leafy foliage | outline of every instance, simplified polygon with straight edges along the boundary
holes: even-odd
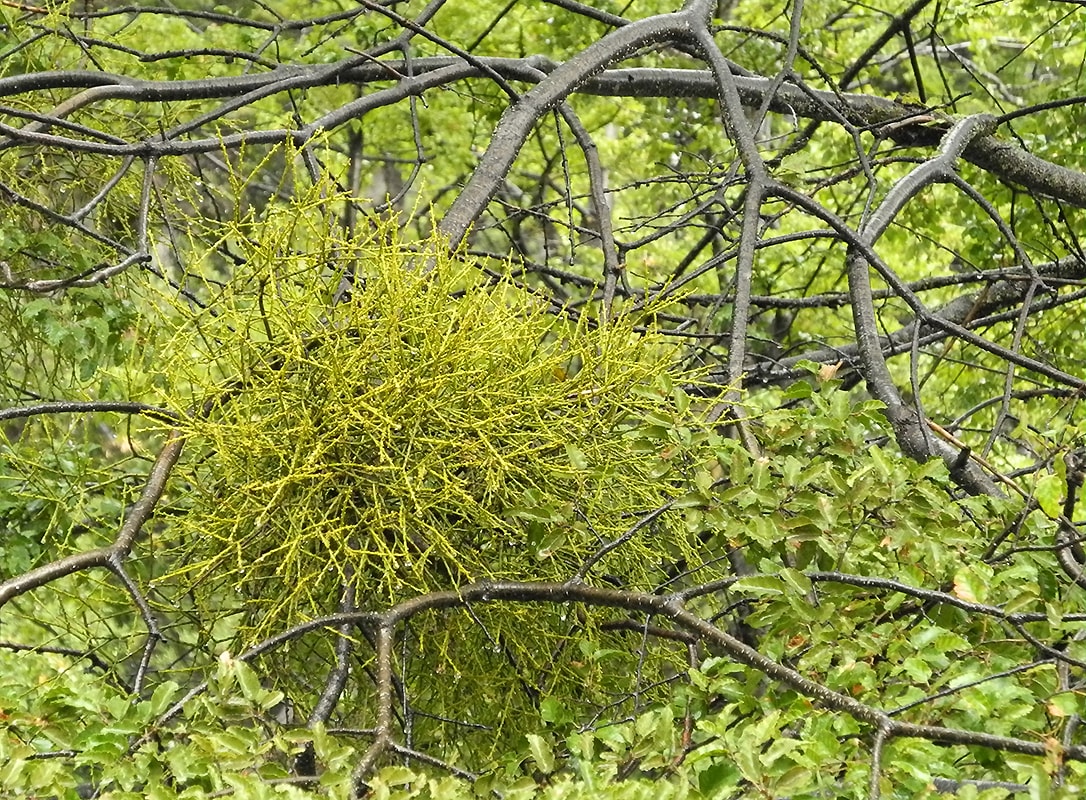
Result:
[[[0,351],[5,399],[0,414],[0,715],[0,790],[16,797],[680,797],[1077,796],[1086,781],[1081,719],[1086,554],[1081,543],[1083,316],[1082,4],[1062,2],[708,2],[320,2],[0,5],[0,194]]]

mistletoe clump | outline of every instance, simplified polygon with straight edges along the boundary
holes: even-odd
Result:
[[[187,379],[206,411],[191,420],[189,477],[193,500],[182,524],[191,531],[185,563],[192,585],[211,593],[228,586],[257,633],[333,609],[345,586],[354,588],[357,604],[368,608],[479,579],[568,580],[587,557],[668,499],[669,483],[659,478],[682,459],[645,445],[641,433],[647,421],[677,412],[660,384],[666,353],[653,337],[635,332],[629,319],[596,325],[552,313],[529,292],[505,282],[482,281],[479,269],[432,243],[421,252],[391,241],[337,241],[307,255],[284,256],[283,242],[298,236],[268,224],[246,262],[253,273],[235,280],[218,301],[219,315],[202,323],[186,344],[173,348],[204,365]],[[680,521],[663,515],[649,534],[611,552],[598,569],[631,585],[656,585],[663,560],[683,557],[688,536]],[[329,303],[329,274],[321,268],[330,256],[356,264],[357,282],[347,302]]]

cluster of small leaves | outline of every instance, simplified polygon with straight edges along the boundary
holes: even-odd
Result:
[[[77,797],[92,794],[102,800],[199,800],[225,792],[250,800],[321,797],[342,800],[350,796],[353,764],[360,752],[356,740],[319,726],[309,729],[285,727],[274,721],[283,694],[266,689],[252,667],[223,653],[212,670],[207,692],[187,702],[180,723],[158,729],[151,740],[143,734],[181,692],[176,683],[162,683],[149,699],[133,703],[130,696],[66,655],[0,653],[0,703],[6,730],[0,738],[0,786],[4,797]],[[634,724],[570,735],[560,742],[548,730],[508,743],[505,757],[477,781],[432,774],[403,764],[384,766],[369,781],[369,797],[402,800],[413,798],[475,798],[494,790],[509,798],[678,798],[711,796],[715,786],[694,784],[682,774],[661,782],[642,772],[616,781],[618,771],[637,753],[647,769],[656,769],[679,751],[673,710],[667,708],[644,715]],[[310,745],[323,768],[319,778],[301,782],[289,771],[294,759]],[[29,701],[24,688],[33,682],[44,687]],[[715,757],[708,752],[700,763],[711,772]]]
[[[0,694],[5,730],[0,739],[0,785],[4,797],[79,797],[91,795],[110,800],[198,800],[226,790],[246,798],[300,798],[314,795],[291,783],[290,763],[304,747],[311,744],[327,770],[320,784],[322,797],[348,797],[353,748],[329,737],[323,728],[302,731],[278,726],[273,713],[284,696],[263,687],[254,669],[224,653],[211,671],[207,691],[187,703],[180,726],[159,730],[153,738],[146,736],[155,721],[181,693],[178,684],[166,680],[145,700],[134,702],[130,694],[107,680],[92,667],[68,655],[2,652]],[[43,687],[31,697],[26,694],[27,685]]]

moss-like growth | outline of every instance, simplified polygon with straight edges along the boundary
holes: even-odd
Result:
[[[244,638],[251,642],[292,623],[334,610],[345,583],[354,586],[359,607],[377,609],[410,596],[485,578],[567,581],[588,556],[680,490],[667,479],[676,448],[645,446],[642,427],[676,411],[661,388],[675,353],[622,318],[603,327],[555,314],[527,291],[488,280],[478,268],[432,242],[421,250],[385,240],[331,242],[301,234],[287,217],[267,221],[247,256],[246,268],[214,303],[217,310],[171,347],[180,361],[189,364],[190,403],[207,406],[191,420],[187,458],[192,507],[179,519],[188,547],[179,577],[210,605],[230,595],[241,600]],[[522,684],[525,671],[555,672],[556,642],[571,632],[564,612],[505,608],[415,625],[426,674],[493,674],[491,690],[502,682],[486,659],[517,663],[508,680]],[[630,586],[658,586],[664,568],[689,554],[691,536],[678,516],[666,516],[609,555],[594,571]],[[355,264],[364,281],[344,304],[328,302],[335,280],[325,266],[332,257]],[[441,692],[419,685],[413,691],[452,714]],[[309,255],[285,255],[284,243],[306,241]],[[466,659],[465,642],[473,639],[481,653]],[[583,662],[574,680],[586,683]]]

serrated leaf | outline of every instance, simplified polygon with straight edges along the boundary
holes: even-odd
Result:
[[[419,775],[413,770],[406,766],[399,765],[382,768],[379,774],[381,781],[390,786],[400,786],[409,784],[419,778]]]
[[[1003,605],[1004,611],[1008,614],[1018,613],[1029,609],[1034,606],[1039,599],[1039,593],[1038,588],[1034,585],[1026,587]]]
[[[780,571],[780,576],[789,587],[798,594],[806,596],[811,590],[812,586],[810,579],[801,571],[791,568],[787,568]]]
[[[676,509],[686,509],[702,507],[706,505],[706,497],[699,491],[690,491],[675,499],[671,506]]]
[[[797,766],[788,770],[771,784],[775,796],[790,796],[804,791],[812,785],[813,777],[811,771],[803,767]]]
[[[562,724],[572,721],[573,717],[568,708],[558,698],[549,695],[540,702],[540,715],[543,721],[552,724]]]
[[[773,576],[749,576],[741,579],[735,583],[734,587],[736,591],[756,594],[779,595],[785,594],[788,590],[788,586],[783,579]]]
[[[257,705],[265,691],[261,685],[260,680],[256,673],[247,663],[235,660],[232,664],[238,681],[238,685],[244,698]]]
[[[987,574],[980,574],[982,571],[970,566],[958,570],[954,575],[952,591],[955,596],[967,602],[984,603],[988,594],[988,584],[991,579],[991,569],[983,571]]]
[[[555,764],[553,750],[551,746],[544,737],[533,733],[526,735],[529,749],[539,771],[545,774],[549,774],[554,771]]]
[[[1034,486],[1034,496],[1044,513],[1051,518],[1059,516],[1062,512],[1065,488],[1064,481],[1057,475],[1052,472],[1041,477]]]
[[[876,446],[871,446],[869,453],[878,472],[883,479],[889,478],[893,472],[893,468],[880,447]]]

